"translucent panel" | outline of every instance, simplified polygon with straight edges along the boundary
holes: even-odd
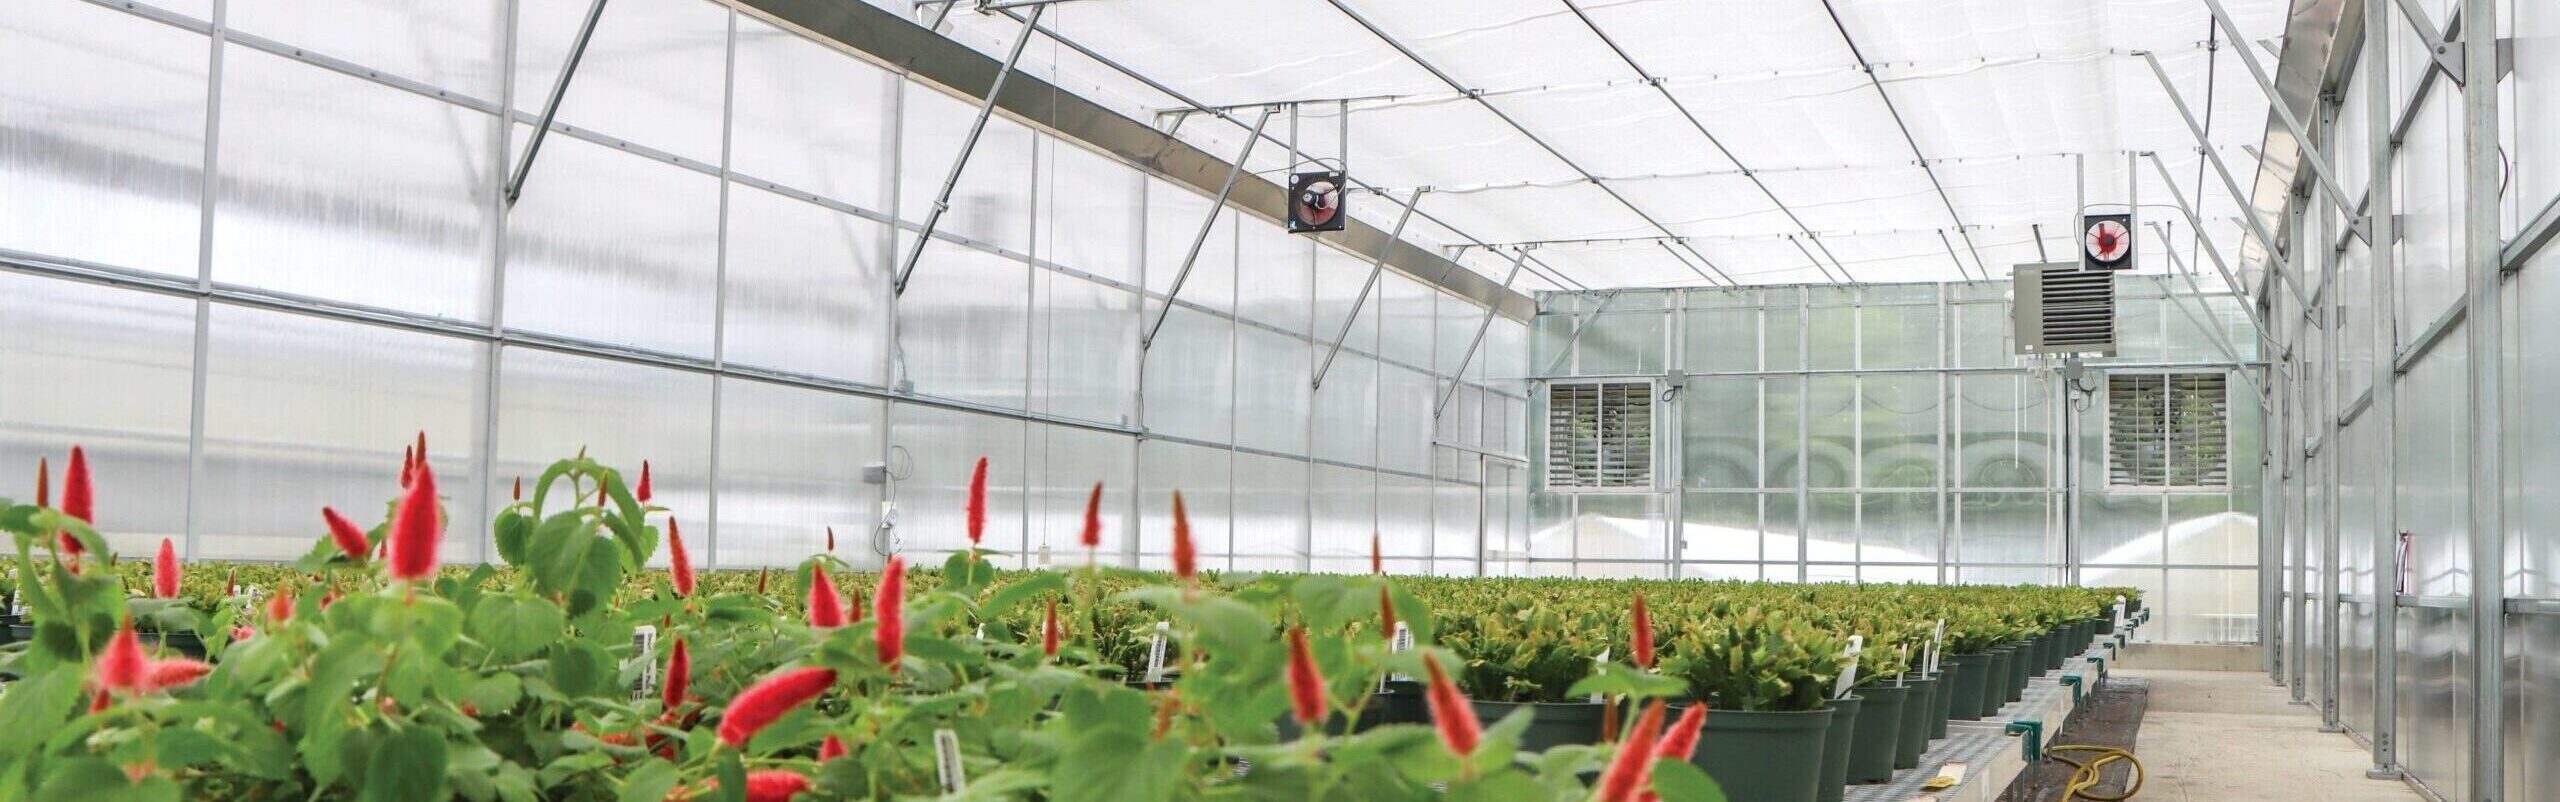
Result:
[[[1431,415],[1438,390],[1429,375],[1399,367],[1381,365],[1379,375],[1378,425],[1372,436],[1377,444],[1378,464],[1382,469],[1421,473],[1429,470],[1430,443],[1433,429]]]
[[[515,477],[526,479],[528,500],[536,491],[532,485],[552,463],[582,453],[621,472],[632,482],[644,460],[651,462],[654,503],[697,523],[709,514],[713,438],[713,379],[701,374],[522,348],[500,351],[497,449],[488,486],[492,497],[509,492]],[[565,482],[552,488],[546,508],[557,512],[569,491]],[[698,535],[706,545],[718,542],[716,527],[704,526]]]
[[[0,486],[9,498],[29,499],[39,458],[48,458],[58,484],[71,446],[83,446],[95,480],[95,523],[118,553],[148,556],[161,538],[185,536],[195,309],[189,300],[0,272],[0,376],[11,377],[0,383]],[[0,59],[1,70],[16,59]],[[114,403],[100,403],[109,392]]]
[[[1429,553],[1438,559],[1438,564],[1456,570],[1462,575],[1472,575],[1479,553],[1479,524],[1483,506],[1482,489],[1476,484],[1441,482],[1432,487],[1431,526],[1434,539]],[[1434,568],[1435,573],[1442,573],[1444,569]]]
[[[1310,406],[1309,343],[1252,326],[1237,326],[1236,331],[1236,363],[1243,368],[1236,374],[1235,411],[1237,445],[1291,454],[1304,454],[1307,450],[1307,424]]]
[[[1370,536],[1374,533],[1384,535],[1377,529],[1376,506],[1376,475],[1371,471],[1319,464],[1314,467],[1310,507],[1313,515],[1311,531],[1312,553],[1314,558],[1342,560],[1344,566],[1357,559],[1364,569],[1370,546]]]
[[[1752,371],[1759,368],[1761,333],[1760,310],[1749,308],[1688,312],[1684,321],[1684,358],[1687,371],[1692,373]],[[1790,330],[1779,334],[1791,336],[1795,333]]]
[[[1128,290],[1049,270],[1033,270],[1032,277],[1037,298],[1034,326],[1031,399],[1035,411],[1113,423],[1129,422],[1134,418],[1138,363],[1136,295]]]
[[[1773,301],[1783,301],[1787,305],[1770,307],[1765,313],[1763,345],[1765,353],[1764,370],[1798,370],[1806,367],[1805,357],[1808,319],[1803,310],[1794,305],[1796,298],[1794,293],[1785,293],[1783,298],[1772,298]]]
[[[1905,584],[1912,583],[1936,583],[1940,575],[1938,567],[1923,565],[1880,565],[1868,564],[1859,566],[1858,581],[1865,583]]]
[[[1955,495],[1956,529],[1953,558],[1966,563],[2057,563],[2059,553],[2049,507],[2050,495],[2042,493],[1991,493],[1975,492]]]
[[[1956,346],[1955,363],[1956,367],[2001,367],[2013,364],[2016,358],[2012,354],[2013,319],[2010,314],[2010,307],[2004,304],[1959,304],[1949,307],[1954,317]]]
[[[2167,639],[2173,642],[2252,643],[2257,642],[2258,590],[2256,573],[2249,570],[2186,570],[2172,569],[2167,572],[2167,587],[2162,612],[2157,614],[2165,625]]]
[[[1309,467],[1304,461],[1237,452],[1233,457],[1233,494],[1231,500],[1234,536],[1231,550],[1237,555],[1290,556],[1286,570],[1296,570],[1295,557],[1302,553],[1302,538],[1307,534]]]
[[[1138,548],[1144,566],[1169,568],[1172,525],[1171,502],[1173,491],[1181,490],[1200,554],[1233,554],[1229,525],[1230,451],[1148,439],[1140,444],[1140,534]],[[1150,562],[1147,557],[1165,558],[1166,562]]]
[[[1586,494],[1579,496],[1579,510],[1574,523],[1574,556],[1581,561],[1605,560],[1660,561],[1670,554],[1666,540],[1662,497],[1653,495],[1617,495]]]
[[[2037,584],[2054,583],[2056,571],[2046,568],[1961,566],[1954,569],[1957,582],[1964,584],[1993,585]]]
[[[1930,487],[1936,485],[1940,453],[1938,449],[1940,376],[1931,374],[1868,375],[1860,382],[1863,484],[1868,487]]]
[[[307,552],[322,529],[311,511],[333,505],[368,527],[381,520],[383,502],[399,495],[395,456],[422,429],[429,442],[452,522],[443,557],[452,561],[479,560],[484,526],[475,472],[486,348],[479,343],[276,312],[219,306],[211,308],[206,382],[204,502],[197,518],[198,556],[236,559],[292,560]]]
[[[1438,539],[1432,525],[1433,494],[1431,481],[1383,473],[1378,474],[1378,529],[1382,553],[1390,557],[1431,556]]]
[[[1150,431],[1224,444],[1233,438],[1235,397],[1234,324],[1230,319],[1176,306],[1145,356],[1146,421]]]
[[[1935,367],[1940,365],[1942,348],[1939,331],[1939,308],[1934,306],[1896,306],[1866,306],[1859,309],[1860,319],[1861,367],[1868,370]]]
[[[417,3],[388,0],[240,0],[227,4],[225,21],[229,27],[357,63],[375,70],[493,101],[497,98],[503,64],[501,38],[507,4],[502,0],[458,0],[441,3]],[[225,117],[228,122],[231,101],[225,92]],[[226,60],[226,73],[237,63]]]
[[[1805,495],[1804,552],[1807,560],[1817,562],[1854,562],[1857,558],[1857,518],[1859,511],[1858,497],[1855,493],[1817,492]]]
[[[560,123],[596,131],[706,163],[719,163],[730,14],[720,5],[702,0],[629,0],[609,6],[582,55],[571,90],[565,94],[557,118]],[[591,4],[580,0],[518,0],[513,102],[519,110],[538,116]],[[546,140],[539,173],[563,165],[549,164],[557,138]]]
[[[1479,379],[1484,375],[1482,343],[1474,340],[1474,335],[1487,310],[1482,307],[1441,291],[1433,291],[1434,342],[1433,359],[1429,367],[1436,374],[1443,376],[1457,375],[1463,358],[1466,376]],[[1467,351],[1472,341],[1479,351],[1470,357]]]
[[[1939,562],[1938,496],[1930,493],[1871,493],[1861,496],[1860,545],[1859,559],[1864,562]]]
[[[881,68],[742,14],[737,21],[729,158],[732,171],[869,209],[886,211],[882,200],[890,158],[888,114],[894,79]]]
[[[1577,347],[1578,372],[1586,375],[1659,373],[1668,367],[1667,338],[1668,317],[1660,311],[1598,314],[1586,325]]]
[[[1380,356],[1388,360],[1426,369],[1432,366],[1435,328],[1433,297],[1436,293],[1414,280],[1391,271],[1381,275],[1376,303],[1380,304],[1381,313]]]
[[[1181,281],[1177,299],[1223,312],[1233,311],[1236,297],[1237,213],[1231,209],[1223,209],[1202,240],[1201,226],[1210,219],[1211,199],[1169,182],[1150,179],[1146,191],[1146,288],[1153,294],[1174,293],[1177,280]],[[1197,257],[1190,256],[1194,240],[1201,242]],[[1186,258],[1191,259],[1188,275],[1182,272]]]
[[[523,195],[508,214],[503,322],[507,327],[708,358],[711,353],[718,259],[719,183],[716,178],[565,136],[548,137]]]
[[[1794,581],[1797,575],[1795,566],[1801,559],[1806,546],[1800,521],[1803,517],[1800,506],[1808,501],[1798,494],[1764,494],[1761,505],[1763,541],[1762,560],[1772,567],[1767,573],[1770,578]]]
[[[1039,173],[1035,191],[1037,255],[1044,260],[1134,287],[1138,283],[1140,231],[1144,213],[1141,194],[1144,185],[1137,170],[1054,137],[1042,136],[1039,140]]]
[[[2258,521],[2254,515],[2233,511],[2227,494],[2173,495],[2168,498],[2167,562],[2180,565],[2222,565],[2249,566],[2258,563]],[[2369,537],[2354,544],[2371,543]]]
[[[1815,376],[1807,379],[1808,406],[1805,421],[1809,433],[1806,445],[1810,487],[1851,487],[1857,479],[1857,379],[1844,376]]]
[[[1237,313],[1246,319],[1300,334],[1309,331],[1312,306],[1312,265],[1316,248],[1311,238],[1286,233],[1277,225],[1248,215],[1239,217]]]
[[[1432,437],[1434,443],[1481,449],[1482,416],[1485,405],[1481,397],[1484,392],[1481,388],[1471,385],[1453,385],[1449,381],[1436,379],[1431,382],[1437,387],[1433,393],[1450,393],[1434,425]]]
[[[1315,389],[1313,396],[1314,457],[1362,465],[1374,464],[1377,450],[1377,386],[1379,367],[1373,359],[1346,351],[1337,357],[1322,386]]]
[[[1858,310],[1853,307],[1816,307],[1805,311],[1807,322],[1808,368],[1820,370],[1844,370],[1856,367]]]
[[[1025,405],[1028,346],[1026,334],[1030,266],[1004,257],[938,240],[928,246],[913,281],[897,302],[900,363],[918,393],[1015,408]]]
[[[2164,508],[2164,496],[2154,493],[2116,494],[2089,492],[2082,495],[2080,530],[2085,537],[2079,558],[2087,565],[2158,565],[2164,558],[2162,532]]]
[[[225,53],[220,164],[213,243],[214,280],[298,294],[467,320],[486,319],[489,288],[488,254],[495,234],[489,205],[496,183],[493,117],[458,106],[233,45]]]
[[[198,273],[207,89],[208,40],[204,36],[90,3],[45,0],[14,3],[0,24],[0,85],[0,150],[0,197],[14,200],[0,209],[0,247],[189,277]]]
[[[885,265],[886,225],[743,185],[732,185],[729,201],[723,353],[725,362],[883,385],[889,277]]]
[[[719,438],[720,446],[718,524],[714,549],[693,544],[694,554],[710,554],[711,563],[723,567],[790,566],[824,549],[827,527],[837,532],[837,557],[861,565],[879,561],[872,548],[879,488],[862,483],[862,466],[878,459],[884,404],[874,399],[729,378],[721,382]],[[1012,530],[1017,517],[992,512],[999,503],[1009,506],[1017,494],[990,492],[990,531]],[[1011,489],[1018,474],[1002,474],[990,468],[990,486]],[[702,511],[677,511],[689,527]]]
[[[1033,136],[1029,129],[1000,115],[989,120],[976,147],[970,154],[936,231],[1019,252],[1028,252],[1031,234],[1030,188],[1033,180]],[[905,88],[901,112],[904,128],[900,140],[900,219],[921,222],[930,211],[975,118],[977,105],[910,82]]]
[[[1802,454],[1803,390],[1805,378],[1772,375],[1763,382],[1763,481],[1767,487],[1797,487],[1803,484],[1802,472],[1806,464]]]
[[[1030,478],[1044,476],[1025,444],[1025,424],[1009,419],[906,403],[890,405],[890,466],[897,471],[891,493],[899,511],[893,550],[911,553],[910,561],[938,562],[941,554],[967,547],[965,512],[968,484],[977,459],[989,461],[989,510],[985,547],[1005,551],[1018,550],[1026,538],[1035,552],[1046,537],[1061,561],[1082,562],[1078,540],[1084,503],[1093,481],[1108,481],[1104,503],[1103,555],[1112,555],[1126,533],[1127,476],[1081,476],[1064,484]],[[1058,515],[1071,515],[1075,523],[1062,534],[1049,528],[1034,528],[1026,537],[1025,521],[1052,522]],[[843,542],[840,528],[839,557],[879,561],[878,555]],[[872,459],[864,454],[844,454],[841,459],[858,465]],[[1051,511],[1060,504],[1072,504],[1072,514]]]
[[[1682,441],[1684,486],[1695,489],[1759,487],[1758,470],[1763,458],[1759,451],[1761,399],[1758,378],[1693,378],[1681,393],[1680,425]]]
[[[2015,374],[1962,374],[1954,377],[1959,405],[1956,411],[1959,435],[1953,483],[1966,487],[2028,488],[2046,486],[2052,449],[2043,383]]]
[[[1132,487],[1137,487],[1137,440],[1066,425],[1028,425],[1029,451],[1024,451],[1024,521],[1024,567],[1083,565],[1081,541],[1085,527],[1085,501],[1093,498],[1093,482],[1103,483],[1103,564],[1118,564],[1129,545],[1134,525]],[[1005,431],[992,429],[988,447],[1003,451],[1012,447],[992,439]],[[965,495],[944,510],[965,510]],[[927,438],[915,438],[920,443],[933,443]]]
[[[1377,350],[1378,327],[1374,293],[1359,308],[1359,318],[1346,329],[1345,321],[1351,317],[1354,303],[1372,267],[1369,261],[1330,247],[1317,247],[1312,334],[1320,346],[1328,346],[1340,335],[1345,349],[1374,355]],[[1547,363],[1542,360],[1538,367],[1543,370]]]
[[[1684,498],[1680,557],[1684,560],[1729,560],[1756,561],[1762,558],[1759,524],[1761,495],[1749,493],[1689,493]],[[1783,501],[1792,506],[1792,498]]]

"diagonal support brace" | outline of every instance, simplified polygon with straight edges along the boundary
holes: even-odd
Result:
[[[571,80],[596,29],[607,0],[593,0],[569,51],[528,142],[525,152],[519,160],[505,188],[504,199],[510,209],[519,199],[533,163],[552,126]]]
[[[1415,189],[1406,201],[1395,225],[1378,252],[1366,279],[1326,355],[1312,376],[1311,388],[1319,389],[1330,367],[1334,362],[1366,301],[1376,286],[1387,259],[1403,242],[1401,235],[1422,197],[1430,191],[1429,186]]]
[[[2347,195],[2330,166],[2327,157],[2321,152],[2305,126],[2286,103],[2257,54],[2247,47],[2237,47],[2235,52],[2270,103],[2279,120],[2293,137],[2304,158],[2311,165],[2320,185],[2338,209],[2355,209],[2359,205]],[[2215,20],[2233,42],[2247,41],[2219,0],[2204,0]],[[2366,238],[2363,224],[2355,223],[2359,238]]]
[[[972,125],[962,144],[910,249],[897,273],[893,285],[893,294],[902,296],[920,260],[922,252],[930,242],[941,218],[948,209],[951,196],[996,107],[1003,88],[1014,71],[1038,23],[1048,6],[1044,4],[1032,8],[982,102]]]
[[[2155,152],[2147,155],[2162,178],[2169,194],[2188,221],[2196,236],[2206,244],[2205,251],[2238,293],[2241,286],[2207,233],[2200,216],[2177,185]],[[2261,240],[2268,246],[2271,265],[2279,283],[2288,288],[2302,308],[2311,308],[2313,303],[2301,286],[2292,280],[2284,259],[2271,240]]]
[[[1433,416],[1435,420],[1440,418],[1463,379],[1464,375],[1497,313],[1496,309],[1489,306],[1480,320],[1475,332],[1454,371],[1450,385],[1443,390],[1434,408]],[[1522,247],[1518,251],[1502,283],[1507,290],[1522,268],[1528,255],[1528,247]]]
[[[2245,199],[2252,196],[2241,188],[2234,173],[2211,143],[2207,133],[2155,55],[2147,50],[2140,53],[2197,143],[2198,150],[2234,199]],[[2269,259],[2280,263],[2286,261],[2286,256],[2271,228],[2247,202],[2238,203],[2240,215],[2248,225],[2248,230],[2267,251]]]
[[[1278,107],[1265,107],[1255,123],[1241,151],[1232,163],[1230,171],[1197,231],[1181,264],[1166,294],[1165,302],[1141,340],[1141,351],[1149,350],[1169,315],[1174,302],[1194,267],[1217,220],[1221,216],[1255,146],[1261,139],[1264,128]]]

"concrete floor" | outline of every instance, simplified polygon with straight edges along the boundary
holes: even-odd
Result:
[[[2422,797],[2398,780],[2368,780],[2363,773],[2371,764],[2369,753],[2344,734],[2319,732],[2319,719],[2310,708],[2289,704],[2287,690],[2270,684],[2265,674],[2245,671],[2199,671],[2128,668],[2119,676],[2144,678],[2151,684],[2147,711],[2140,728],[2135,752],[2147,771],[2147,779],[2134,802],[2230,802],[2289,799],[2329,802],[2421,802]]]

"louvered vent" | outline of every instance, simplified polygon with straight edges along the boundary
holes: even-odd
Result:
[[[1651,489],[1653,484],[1653,388],[1651,382],[1553,383],[1549,388],[1547,455],[1547,484],[1550,489]]]
[[[2108,381],[2108,458],[2109,484],[2121,487],[2166,488],[2227,487],[2229,478],[2227,375],[2222,373],[2110,374]]]
[[[2075,262],[2038,265],[2020,265],[2014,270],[2014,324],[2020,353],[2112,355],[2115,351],[2114,328],[2114,271],[2082,271]]]

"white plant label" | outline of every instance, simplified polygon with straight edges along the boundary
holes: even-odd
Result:
[[[1935,675],[1940,672],[1940,660],[1942,653],[1946,622],[1943,618],[1937,620],[1933,629],[1933,633],[1927,654],[1926,665],[1927,674]]]
[[[1594,658],[1595,666],[1608,663],[1613,650],[1604,648],[1605,649]],[[1594,693],[1589,696],[1588,702],[1593,703],[1602,703],[1604,700],[1602,694]]]
[[[1896,688],[1906,686],[1909,675],[1907,668],[1909,665],[1909,648],[1907,644],[1903,644],[1896,647],[1897,661],[1904,665],[1906,669],[1904,673],[1895,677]]]
[[[983,622],[975,627],[975,635],[976,639],[983,641],[986,637],[985,631]]]
[[[1849,662],[1836,682],[1833,699],[1845,698],[1854,686],[1858,671],[1859,658],[1863,650],[1864,637],[1859,635],[1851,635],[1848,646],[1843,655]]]
[[[945,729],[935,729],[932,736],[934,745],[938,780],[945,794],[959,794],[965,789],[966,779],[959,746],[955,730]]]
[[[1414,638],[1411,630],[1406,623],[1398,621],[1389,642],[1389,653],[1411,652],[1415,646]],[[1387,682],[1398,681],[1411,681],[1411,676],[1400,672],[1394,672],[1382,677],[1380,688],[1383,692]]]
[[[1150,639],[1148,660],[1145,671],[1145,681],[1151,685],[1161,682],[1166,669],[1165,665],[1169,630],[1169,622],[1159,621],[1155,626],[1155,631]]]
[[[2118,595],[2113,606],[2114,626],[2120,629],[2126,625],[2126,596]]]
[[[652,625],[640,625],[633,630],[634,659],[645,666],[654,663],[654,649],[658,635],[656,627]],[[658,679],[655,671],[643,669],[632,689],[632,700],[637,703],[656,693]]]

